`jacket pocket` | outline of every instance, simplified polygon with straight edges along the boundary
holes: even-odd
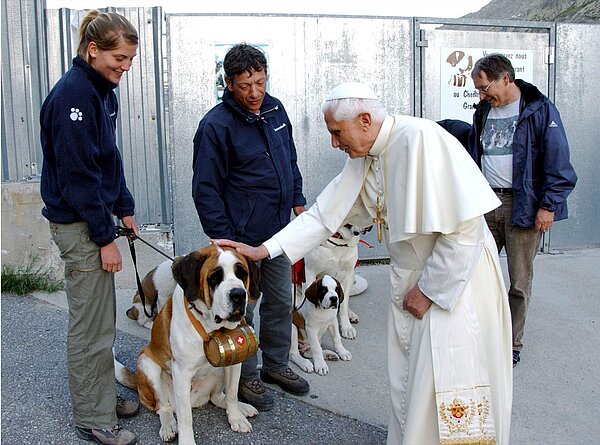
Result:
[[[241,200],[241,205],[238,207],[236,212],[232,212],[232,220],[234,221],[235,229],[235,234],[238,236],[244,236],[247,231],[247,226],[253,212],[255,208],[258,198],[256,194],[245,193]]]

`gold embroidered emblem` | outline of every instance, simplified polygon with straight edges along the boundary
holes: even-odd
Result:
[[[493,433],[487,432],[486,423],[490,414],[490,403],[488,398],[484,397],[477,402],[471,398],[464,404],[460,398],[454,398],[451,405],[447,405],[443,402],[440,403],[438,411],[441,420],[447,429],[446,433],[446,437],[441,438],[440,443],[444,445],[492,445],[496,443]],[[479,424],[475,423],[472,431],[471,426],[475,418],[478,418]]]
[[[460,403],[460,400],[456,399],[454,399],[453,403],[448,410],[452,415],[454,417],[458,419],[461,419],[469,409],[467,406]]]
[[[475,413],[475,404],[471,399],[471,407],[462,403],[461,399],[455,398],[452,403],[448,408],[443,401],[439,407],[439,411],[440,417],[447,427],[450,435],[461,432],[466,433],[469,431],[469,426],[473,420],[473,416]]]

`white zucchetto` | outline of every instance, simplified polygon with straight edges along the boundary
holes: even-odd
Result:
[[[327,101],[339,99],[353,98],[362,99],[372,99],[379,100],[379,99],[370,87],[365,84],[357,82],[344,82],[333,89],[325,100]]]

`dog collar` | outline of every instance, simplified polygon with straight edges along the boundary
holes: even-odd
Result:
[[[186,298],[184,304],[187,316],[195,329],[203,340],[207,343],[210,339],[210,338],[203,326],[199,321],[191,312],[190,308],[193,308],[200,313],[191,302],[188,302]]]
[[[333,242],[330,238],[335,238],[337,237],[333,236],[329,238],[326,241],[338,247],[349,247],[348,244],[340,244]],[[337,232],[336,234],[338,234]],[[341,236],[340,237],[341,239]]]

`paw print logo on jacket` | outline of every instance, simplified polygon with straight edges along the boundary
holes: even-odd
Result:
[[[72,121],[78,121],[76,120],[82,121],[82,112],[77,108],[71,108],[70,110],[70,114],[69,116]]]

